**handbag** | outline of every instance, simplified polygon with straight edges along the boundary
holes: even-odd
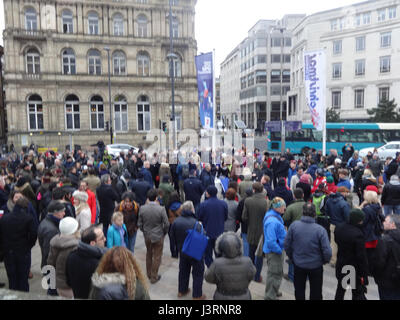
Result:
[[[195,260],[200,261],[202,258],[208,243],[209,239],[204,233],[202,224],[200,224],[201,228],[200,232],[197,231],[196,228],[199,223],[198,221],[194,224],[194,228],[187,231],[187,235],[183,244],[182,251],[184,254],[195,259]]]

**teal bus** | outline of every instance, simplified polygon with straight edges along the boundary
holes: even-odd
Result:
[[[341,155],[343,146],[347,143],[351,143],[356,151],[364,148],[375,147],[377,148],[391,141],[400,141],[400,123],[327,123],[327,139],[326,148],[328,155],[330,149],[336,149]],[[293,154],[303,154],[313,148],[317,150],[322,150],[322,131],[316,131],[311,123],[303,123],[300,130],[293,132],[286,132],[286,138],[285,147],[290,149]],[[281,132],[266,132],[269,136],[268,143],[268,150],[272,152],[281,152]]]

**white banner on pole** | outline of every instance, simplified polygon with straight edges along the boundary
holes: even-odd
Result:
[[[326,124],[326,58],[324,50],[315,50],[315,51],[304,52],[305,72],[305,84],[306,102],[311,114],[313,124],[316,130],[323,132]]]

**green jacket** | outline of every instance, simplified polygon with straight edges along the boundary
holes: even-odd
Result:
[[[163,195],[162,199],[163,201],[163,205],[166,207],[168,204],[170,196],[171,193],[174,192],[174,187],[169,183],[160,183],[159,188],[159,189],[163,191]]]
[[[283,216],[284,223],[289,229],[290,224],[296,221],[301,219],[303,212],[303,207],[306,201],[302,200],[295,200],[295,202],[294,202],[287,207],[285,212]]]
[[[243,212],[242,219],[243,222],[248,224],[247,237],[248,243],[251,245],[257,246],[259,242],[261,236],[263,232],[263,220],[266,213],[269,207],[269,202],[266,198],[265,193],[257,193],[252,196],[245,199]]]

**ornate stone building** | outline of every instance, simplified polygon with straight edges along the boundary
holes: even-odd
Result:
[[[168,121],[168,132],[172,126],[169,120],[171,113],[171,81],[167,56],[170,52],[169,0],[4,0],[5,18],[4,44],[5,58],[4,70],[8,129],[8,141],[18,147],[35,143],[40,146],[64,148],[72,139],[72,144],[87,148],[101,139],[110,144],[110,134],[106,131],[110,117],[110,105],[108,87],[108,66],[111,71],[111,110],[116,142],[145,146],[152,143],[145,138],[151,132],[159,129],[159,120]],[[196,73],[194,60],[197,50],[195,35],[195,5],[197,0],[172,0],[172,28],[174,52],[178,58],[174,60],[176,120],[178,129],[199,128],[197,98]],[[108,58],[107,46],[110,54],[110,66]]]

